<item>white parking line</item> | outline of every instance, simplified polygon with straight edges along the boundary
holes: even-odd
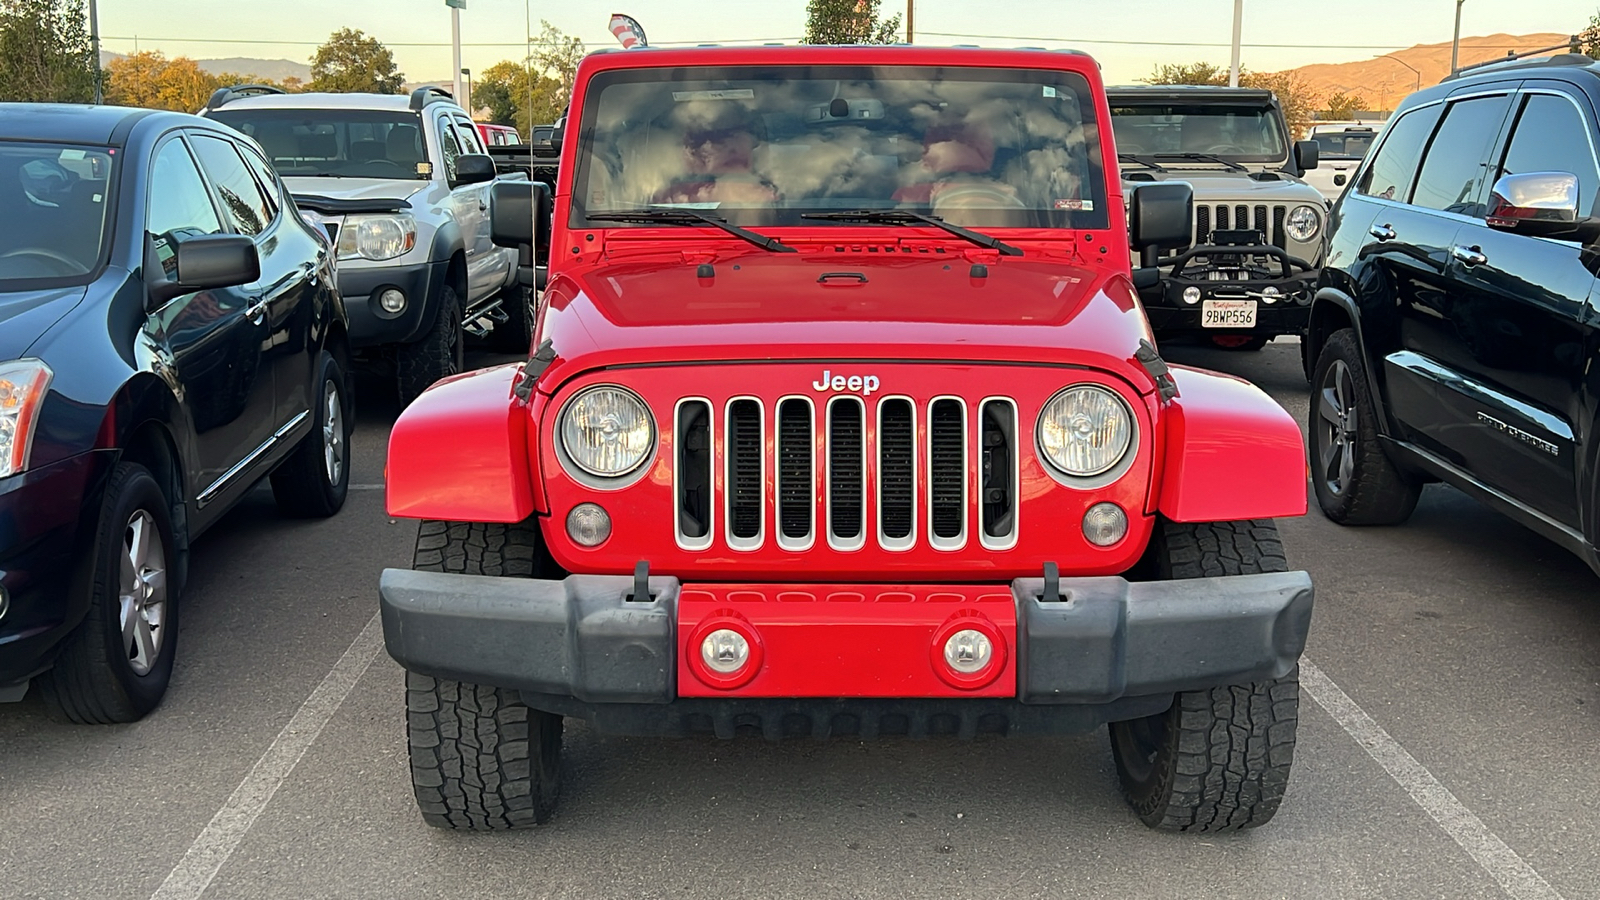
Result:
[[[151,900],[199,900],[258,817],[375,658],[383,644],[380,617],[375,613],[323,680],[308,697],[201,833],[154,894]]]
[[[1563,900],[1562,895],[1471,812],[1448,789],[1351,699],[1341,688],[1307,658],[1300,659],[1300,686],[1364,749],[1461,848],[1515,900]]]

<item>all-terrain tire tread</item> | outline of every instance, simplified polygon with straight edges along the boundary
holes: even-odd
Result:
[[[447,283],[441,290],[441,297],[434,324],[423,337],[414,342],[395,346],[395,367],[400,404],[405,407],[435,382],[459,371],[464,337],[462,326],[462,302],[455,287]]]

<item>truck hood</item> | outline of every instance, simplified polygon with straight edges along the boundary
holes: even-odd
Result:
[[[790,254],[758,253],[717,260],[709,277],[682,256],[622,261],[560,273],[550,284],[543,337],[550,339],[558,357],[541,381],[548,391],[579,371],[606,366],[705,361],[892,359],[1086,365],[1119,372],[1142,391],[1153,385],[1132,357],[1149,330],[1128,278],[1068,258],[1026,257],[998,259],[992,254],[932,253],[905,258],[814,252]]]
[[[284,177],[284,182],[290,193],[296,195],[314,195],[343,200],[370,200],[383,199],[406,200],[427,187],[429,182],[420,180],[392,179],[310,177]]]
[[[1228,199],[1259,198],[1263,203],[1279,199],[1289,203],[1303,196],[1320,200],[1320,195],[1301,180],[1285,173],[1276,173],[1275,180],[1259,180],[1248,177],[1245,173],[1224,171],[1219,169],[1172,169],[1164,173],[1130,167],[1124,174],[1124,186],[1145,183],[1142,176],[1147,175],[1158,181],[1183,181],[1191,185],[1197,202],[1202,203],[1215,200]],[[1127,181],[1126,175],[1136,173],[1142,175],[1139,181]]]
[[[87,293],[87,286],[27,291],[0,292],[0,362],[19,358],[52,326],[79,303]]]

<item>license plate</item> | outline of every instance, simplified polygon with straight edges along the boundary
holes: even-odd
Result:
[[[1257,302],[1251,299],[1239,300],[1228,300],[1208,299],[1203,301],[1201,325],[1207,328],[1250,328],[1256,325]]]

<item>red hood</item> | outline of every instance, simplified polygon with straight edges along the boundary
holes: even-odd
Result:
[[[1143,392],[1154,388],[1147,374],[1131,357],[1149,330],[1128,280],[1099,267],[1037,255],[1000,259],[993,252],[840,253],[829,247],[793,254],[757,252],[717,258],[712,277],[699,277],[698,264],[679,251],[567,269],[551,282],[542,337],[551,339],[558,358],[542,379],[547,392],[581,371],[605,366],[693,361],[891,359],[961,360],[1084,365],[1119,373]],[[985,260],[986,277],[975,277],[973,259]]]

